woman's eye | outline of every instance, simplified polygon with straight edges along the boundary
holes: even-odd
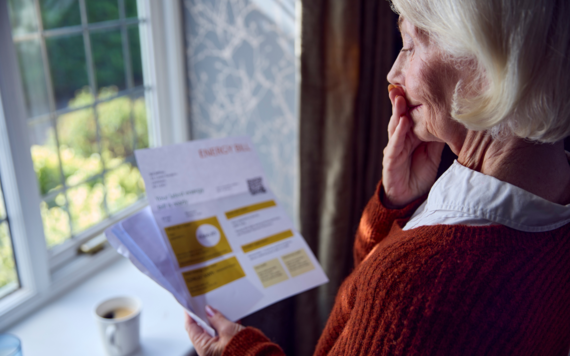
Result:
[[[401,52],[407,52],[411,50],[408,48],[403,48],[402,47]]]

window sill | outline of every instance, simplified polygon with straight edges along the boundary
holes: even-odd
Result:
[[[19,337],[22,341],[22,351],[26,356],[43,355],[105,355],[98,331],[93,310],[100,301],[117,295],[129,295],[138,297],[142,301],[143,307],[141,317],[141,350],[134,355],[191,355],[193,348],[184,329],[183,309],[168,292],[140,272],[126,258],[113,263],[67,293],[43,307],[7,331]]]

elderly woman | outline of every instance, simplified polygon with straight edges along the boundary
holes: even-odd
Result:
[[[562,142],[570,133],[570,2],[565,0],[392,0],[394,9],[399,13],[403,47],[388,76],[393,112],[389,126],[389,142],[384,152],[383,178],[362,217],[355,244],[356,267],[339,290],[336,303],[315,351],[317,355],[419,354],[504,355],[568,355],[570,345],[570,167]],[[186,328],[200,355],[279,355],[283,352],[258,330],[231,323],[213,309],[206,310],[220,336],[211,338],[189,319]],[[436,174],[444,144],[448,144],[459,159],[436,181]]]

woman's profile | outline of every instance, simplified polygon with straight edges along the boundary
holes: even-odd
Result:
[[[570,167],[562,140],[570,135],[570,3],[566,0],[391,0],[398,15],[403,47],[387,77],[393,110],[388,128],[389,142],[384,151],[382,179],[361,218],[354,246],[355,267],[338,292],[335,304],[314,355],[422,355],[449,354],[472,355],[568,355],[570,348]],[[281,348],[266,338],[260,330],[232,323],[211,307],[206,310],[219,336],[212,338],[188,317],[186,329],[199,355],[283,355]],[[446,143],[459,159],[436,181],[442,151]]]

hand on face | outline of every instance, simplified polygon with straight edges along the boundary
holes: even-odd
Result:
[[[392,115],[388,127],[389,141],[387,146],[384,150],[382,178],[385,192],[385,205],[390,208],[400,208],[410,203],[428,192],[435,181],[439,164],[441,160],[441,154],[445,144],[440,142],[421,142],[413,132],[413,123],[408,114],[408,107],[402,87],[395,87],[391,86],[389,95],[393,108]]]
[[[235,335],[245,327],[227,320],[219,311],[207,306],[206,310],[209,322],[219,335],[212,337],[205,331],[185,312],[185,328],[194,347],[200,356],[217,356],[222,355],[224,349],[231,339]]]

